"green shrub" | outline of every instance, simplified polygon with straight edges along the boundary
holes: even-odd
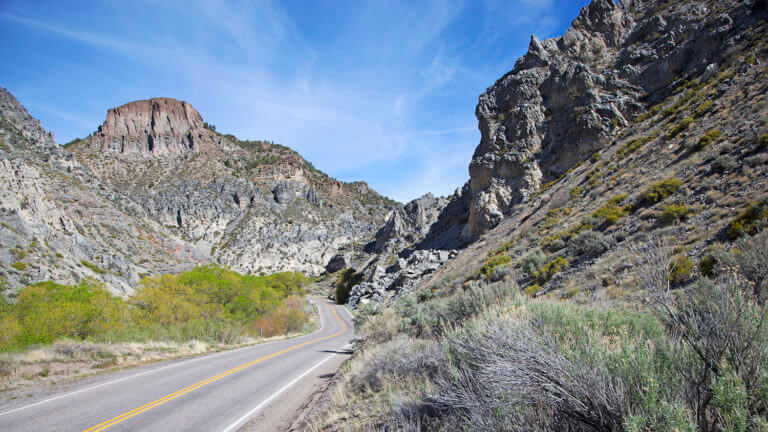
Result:
[[[701,274],[705,276],[710,277],[714,275],[715,266],[717,265],[717,259],[711,254],[706,254],[701,257],[698,264],[698,269]]]
[[[727,154],[718,156],[711,164],[712,169],[716,172],[721,173],[733,170],[738,166],[733,157]]]
[[[733,240],[741,236],[746,233],[753,235],[757,233],[761,227],[765,226],[768,216],[768,200],[751,203],[748,208],[733,220],[729,224],[726,229],[726,234],[729,239]]]
[[[533,283],[525,288],[525,293],[531,297],[535,297],[536,294],[542,290],[542,287],[537,283]]]
[[[576,186],[569,191],[571,197],[573,198],[577,198],[581,196],[583,192],[583,187],[581,186]]]
[[[668,280],[674,285],[678,285],[688,280],[691,276],[695,267],[695,263],[683,255],[677,255],[671,259],[669,266],[669,271]]]
[[[697,150],[701,150],[718,140],[722,135],[722,131],[715,129],[709,129],[705,134],[701,136],[697,143]]]
[[[646,137],[637,138],[623,145],[618,149],[616,153],[619,160],[623,159],[627,156],[633,153],[658,136],[658,132],[654,132]]]
[[[681,180],[674,178],[671,178],[650,184],[643,195],[643,200],[648,203],[653,204],[657,203],[670,196],[674,193],[681,187],[683,183]]]
[[[602,154],[598,152],[595,153],[594,152],[590,158],[590,162],[592,163],[595,163],[602,159]]]
[[[614,240],[611,236],[598,232],[590,230],[585,230],[571,237],[568,244],[570,253],[575,256],[584,255],[590,256],[602,254],[613,246]]]
[[[484,264],[479,270],[479,274],[485,277],[489,277],[493,272],[497,268],[501,266],[505,265],[511,262],[512,258],[508,255],[496,255],[487,260]]]
[[[685,220],[690,214],[692,210],[686,206],[681,204],[672,204],[664,207],[660,216],[660,221],[664,224],[669,224]]]
[[[713,105],[713,101],[709,100],[708,100],[698,105],[694,111],[693,116],[694,119],[697,119],[701,117],[708,112],[712,105]]]
[[[681,120],[678,124],[674,126],[666,136],[666,140],[671,140],[690,127],[694,123],[694,119],[691,117],[686,117]]]
[[[632,204],[619,205],[627,199],[627,194],[621,194],[613,197],[605,204],[597,209],[591,216],[610,226],[615,223],[621,218],[629,214],[632,210]]]
[[[362,282],[364,275],[355,271],[353,268],[347,268],[342,272],[338,281],[336,282],[335,287],[336,300],[338,304],[345,304],[348,302],[351,289]]]
[[[27,264],[23,262],[15,262],[11,264],[11,267],[15,269],[20,272],[25,270],[27,268]]]
[[[86,267],[93,271],[94,273],[101,274],[105,274],[106,272],[102,269],[96,265],[86,260],[81,260],[81,264]]]
[[[533,277],[544,266],[546,262],[546,258],[544,254],[538,251],[524,256],[520,262],[522,270],[530,277]]]
[[[758,138],[758,142],[757,143],[759,147],[768,147],[768,133],[764,133]]]
[[[562,272],[570,264],[569,261],[562,257],[557,257],[544,265],[539,271],[534,273],[534,277],[538,283],[545,283],[558,273]]]

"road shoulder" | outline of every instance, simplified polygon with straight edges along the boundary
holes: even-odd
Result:
[[[284,432],[291,431],[307,431],[309,422],[319,406],[329,387],[343,362],[351,356],[352,350],[342,349],[335,355],[302,380],[279,396],[252,419],[237,431],[242,432],[251,432],[274,431]]]

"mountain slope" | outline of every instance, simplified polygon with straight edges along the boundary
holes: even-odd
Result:
[[[177,271],[207,262],[218,262],[247,273],[295,270],[318,275],[340,250],[360,251],[373,237],[386,215],[397,204],[371,190],[364,182],[344,183],[331,179],[289,148],[264,141],[241,141],[230,135],[217,134],[188,103],[166,98],[134,102],[109,110],[105,121],[92,136],[75,140],[61,149],[9,92],[2,90],[2,188],[2,247],[0,255],[4,279],[13,286],[49,279],[68,283],[87,276],[99,279],[118,292],[128,293],[143,275]]]

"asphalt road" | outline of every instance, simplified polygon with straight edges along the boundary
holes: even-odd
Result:
[[[254,416],[267,417],[271,402],[278,400],[280,395],[297,384],[347,346],[354,334],[350,316],[343,306],[333,305],[323,300],[316,300],[322,323],[321,329],[311,335],[198,357],[163,365],[116,373],[84,386],[71,388],[60,394],[48,395],[42,400],[26,400],[18,405],[6,404],[0,407],[0,431],[78,431],[82,432],[113,431],[202,431],[227,432],[234,431]],[[296,401],[297,408],[302,401]]]

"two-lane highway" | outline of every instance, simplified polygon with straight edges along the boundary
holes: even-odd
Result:
[[[354,335],[350,317],[345,308],[316,299],[322,325],[319,330],[311,335],[188,359],[161,366],[143,368],[132,374],[120,373],[104,379],[100,383],[78,388],[38,401],[0,406],[0,431],[75,431],[79,432],[118,431],[232,431],[264,409],[269,409],[270,402],[348,344]]]

